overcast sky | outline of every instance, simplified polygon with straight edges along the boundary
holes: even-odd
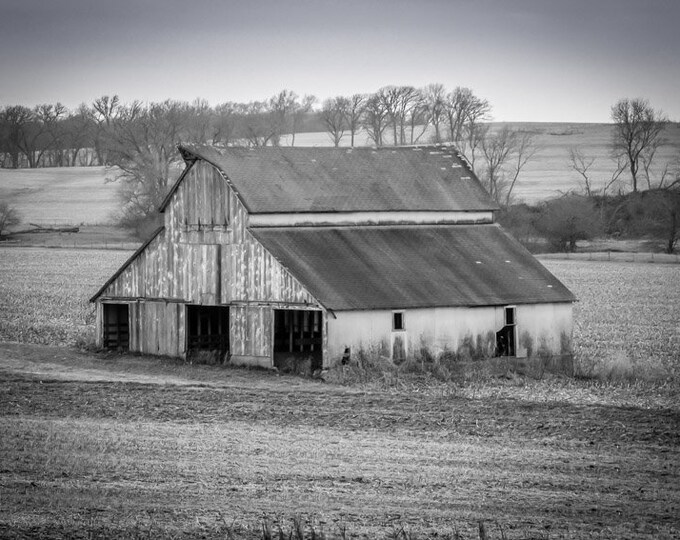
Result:
[[[264,100],[284,88],[322,98],[377,90],[380,86],[408,84],[418,87],[439,81],[449,89],[465,85],[492,104],[495,121],[524,121],[608,122],[611,105],[621,97],[643,97],[674,120],[680,120],[680,0],[181,0],[0,0],[0,105],[52,103],[60,101],[70,108],[104,95],[118,94],[123,101],[205,98],[213,105],[227,101]]]

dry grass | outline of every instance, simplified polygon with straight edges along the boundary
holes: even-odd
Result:
[[[680,265],[610,262],[598,262],[545,260],[542,262],[575,293],[579,300],[574,307],[575,328],[573,341],[580,375],[606,380],[621,381],[641,380],[677,383],[680,379],[680,327],[677,323],[680,318]]]
[[[61,345],[72,345],[92,341],[94,332],[94,308],[89,299],[117,268],[129,257],[130,253],[125,251],[24,248],[0,248],[0,341],[12,341]]]

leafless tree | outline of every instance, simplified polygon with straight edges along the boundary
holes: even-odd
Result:
[[[506,206],[509,205],[516,183],[522,170],[530,159],[535,155],[537,149],[533,142],[533,136],[529,133],[511,129],[507,126],[503,126],[500,130],[494,133],[488,132],[481,140],[481,148],[484,160],[483,178],[490,196],[497,202]]]
[[[355,147],[355,137],[357,132],[361,126],[362,119],[364,114],[367,98],[364,94],[354,94],[348,98],[347,123],[348,129],[350,133],[350,146]]]
[[[244,104],[237,104],[235,110],[239,118],[238,132],[240,137],[244,140],[246,145],[253,146],[265,146],[276,136],[275,127],[271,121],[271,112],[267,103],[254,101]]]
[[[347,127],[347,120],[350,103],[348,99],[339,95],[338,97],[328,99],[324,101],[321,111],[321,118],[328,133],[335,147],[338,147]]]
[[[211,140],[213,144],[221,144],[227,146],[232,143],[236,136],[238,114],[237,113],[237,105],[230,102],[226,102],[215,107],[213,119]]]
[[[441,125],[445,117],[445,109],[446,91],[444,85],[438,83],[428,85],[425,89],[424,94],[428,109],[429,115],[429,123],[431,123],[434,129],[433,143],[441,143],[443,140],[441,133]]]
[[[116,166],[114,180],[121,183],[121,196],[123,204],[122,222],[142,235],[147,232],[149,223],[155,221],[158,208],[178,174],[176,145],[185,135],[184,120],[185,104],[168,100],[161,103],[155,103],[145,106],[138,102],[125,106],[120,106],[116,114],[107,127],[103,143],[106,149],[108,164]]]
[[[661,112],[652,108],[646,100],[640,98],[630,99],[625,98],[618,101],[612,108],[611,117],[614,122],[612,145],[614,155],[625,158],[631,176],[633,192],[638,192],[638,174],[641,163],[647,155],[648,165],[649,165],[656,149],[660,143],[661,134],[667,121]]]
[[[591,198],[598,194],[598,190],[594,187],[594,181],[591,175],[590,170],[596,159],[583,153],[581,149],[573,146],[570,150],[569,164],[572,169],[579,174],[583,183],[584,192],[587,197]],[[626,168],[626,164],[622,158],[618,157],[614,168],[609,179],[604,181],[601,190],[601,195],[606,196],[607,192],[612,186],[616,185]]]
[[[4,134],[3,141],[7,152],[10,156],[11,168],[19,168],[22,151],[22,142],[24,134],[33,118],[33,114],[32,110],[24,106],[18,105],[5,107],[0,115],[0,122],[2,125]]]
[[[383,134],[388,124],[388,112],[385,107],[384,100],[379,94],[373,94],[367,99],[364,111],[364,125],[368,135],[369,139],[373,141],[376,146],[383,146]]]
[[[102,140],[112,123],[117,117],[121,108],[120,100],[118,95],[108,96],[105,95],[95,100],[92,105],[91,114],[95,123],[94,146],[95,153],[99,165],[105,165],[107,160],[106,152],[103,146]]]

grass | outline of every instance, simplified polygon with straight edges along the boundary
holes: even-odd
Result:
[[[99,288],[130,255],[129,251],[105,250],[87,250],[28,248],[0,248],[0,341],[12,341],[58,345],[71,345],[87,342],[94,334],[94,309],[88,300]]]
[[[677,323],[680,318],[680,287],[676,286],[680,279],[680,265],[613,262],[592,262],[569,260],[543,260],[544,264],[574,292],[579,300],[574,306],[575,327],[573,340],[577,362],[581,374],[604,380],[680,381],[680,328]]]

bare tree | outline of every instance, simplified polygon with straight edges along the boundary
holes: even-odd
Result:
[[[0,121],[3,125],[4,137],[4,145],[7,152],[10,156],[11,167],[16,169],[20,167],[20,159],[22,151],[22,141],[24,133],[33,117],[33,112],[29,108],[19,105],[5,107],[0,115]]]
[[[120,106],[116,116],[108,125],[103,141],[107,154],[108,163],[117,167],[113,180],[121,183],[121,196],[123,204],[122,223],[136,231],[142,237],[157,220],[157,211],[167,192],[179,173],[178,160],[176,146],[185,133],[183,121],[186,108],[184,104],[170,100],[160,103],[153,103],[145,107],[138,101],[126,106]]]
[[[355,147],[355,137],[357,132],[361,126],[362,119],[364,115],[367,98],[364,94],[354,94],[348,98],[347,123],[350,134],[350,146]]]
[[[611,117],[614,123],[612,146],[614,155],[625,157],[631,176],[633,191],[638,192],[638,174],[641,162],[646,154],[649,164],[660,141],[660,137],[665,125],[666,120],[662,113],[652,108],[646,100],[640,98],[630,99],[620,99],[612,108]]]
[[[240,138],[244,140],[246,145],[253,146],[266,146],[275,136],[275,128],[272,124],[271,119],[271,113],[267,103],[254,101],[246,104],[238,104],[235,109],[239,119],[238,133]]]
[[[431,123],[434,129],[434,134],[433,139],[436,144],[441,143],[443,140],[441,133],[441,125],[445,116],[445,107],[446,91],[444,85],[438,83],[427,85],[424,91],[424,94],[428,109],[429,115],[429,123]]]
[[[533,136],[529,133],[511,129],[506,125],[494,133],[487,131],[480,144],[484,160],[483,178],[490,196],[497,202],[506,206],[509,205],[514,188],[521,172],[527,163],[535,154],[537,149],[533,142]]]
[[[279,146],[282,134],[291,131],[292,117],[298,105],[298,97],[296,93],[292,91],[284,89],[276,95],[271,98],[268,103],[271,117],[271,129],[272,133],[271,142],[273,146]]]
[[[304,117],[312,111],[313,107],[317,100],[317,98],[313,95],[305,95],[300,102],[294,102],[291,117],[291,127],[290,131],[291,135],[291,146],[295,146],[295,141],[296,135],[302,125]]]
[[[505,207],[509,206],[514,189],[521,172],[529,161],[533,158],[538,150],[538,148],[534,143],[534,138],[532,134],[527,132],[515,132],[511,160],[512,165],[509,175],[509,181],[505,196]]]
[[[465,128],[470,125],[475,124],[486,119],[490,110],[489,102],[474,95],[471,89],[463,87],[456,87],[452,92],[447,95],[443,102],[444,111],[448,125],[448,136],[449,140],[457,144],[465,137]]]
[[[385,106],[383,98],[378,94],[373,94],[367,99],[364,111],[364,125],[370,140],[372,140],[376,146],[383,146],[383,134],[388,124],[388,112]]]
[[[91,114],[95,123],[94,146],[95,153],[99,165],[105,165],[107,160],[106,152],[104,148],[102,139],[104,138],[113,121],[117,118],[121,105],[119,97],[116,95],[110,97],[105,95],[95,100],[92,105]]]
[[[321,118],[332,141],[335,147],[338,147],[347,127],[347,120],[350,103],[348,99],[339,95],[338,97],[328,99],[324,101],[321,111]]]
[[[589,171],[597,159],[583,153],[580,148],[572,147],[570,150],[569,164],[572,169],[579,174],[583,183],[583,189],[586,196],[591,198],[598,194],[598,190],[594,187],[594,181]],[[616,165],[611,174],[610,178],[604,181],[601,190],[601,195],[606,196],[608,189],[617,183],[620,177],[626,168],[626,164],[621,157],[617,157]]]
[[[236,135],[238,114],[237,113],[238,106],[230,102],[226,102],[215,107],[213,119],[211,139],[212,144],[221,144],[227,146],[232,143]]]

